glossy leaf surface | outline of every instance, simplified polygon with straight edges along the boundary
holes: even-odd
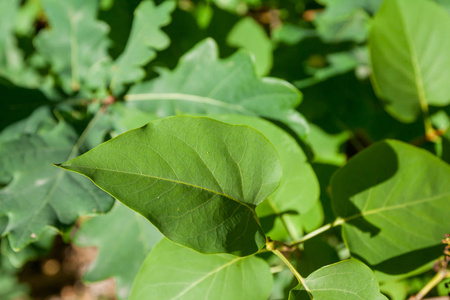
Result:
[[[440,255],[443,251],[439,247],[442,238],[450,229],[448,218],[450,214],[450,192],[447,185],[450,180],[450,169],[449,165],[422,149],[397,141],[388,140],[373,145],[350,160],[343,168],[336,172],[331,181],[333,208],[337,216],[343,219],[343,236],[351,252],[373,265],[410,253],[410,259],[404,259],[410,267],[419,267],[423,258],[430,260]],[[401,262],[394,266],[391,261],[390,268],[395,268],[400,271]],[[420,252],[431,250],[436,247],[435,251],[426,255]]]
[[[130,300],[170,300],[180,299],[187,300],[205,300],[214,299],[233,300],[237,299],[264,300],[269,296],[272,286],[272,277],[268,264],[263,260],[254,256],[246,257],[238,257],[226,254],[204,255],[175,244],[164,238],[158,243],[144,262],[133,286]]]
[[[83,223],[75,238],[75,243],[80,246],[95,246],[99,249],[97,258],[90,266],[87,271],[83,276],[83,280],[89,282],[99,281],[112,277],[115,279],[117,297],[120,299],[128,299],[133,281],[140,268],[142,263],[147,255],[156,243],[160,240],[162,236],[156,228],[143,217],[117,201],[114,207],[107,215],[95,217]]]
[[[305,279],[306,289],[300,284],[290,292],[289,300],[307,300],[311,299],[320,300],[359,300],[363,299],[380,300],[388,300],[385,296],[380,293],[378,284],[372,271],[365,264],[353,259],[348,260],[323,267],[313,273]],[[309,290],[310,296],[306,290]]]
[[[373,21],[370,37],[370,47],[373,72],[373,80],[374,86],[380,97],[387,101],[387,111],[403,122],[413,122],[422,110],[427,111],[427,105],[444,106],[450,104],[450,55],[450,41],[449,37],[450,27],[450,15],[442,8],[432,1],[420,0],[387,0],[383,4]]]
[[[281,177],[281,167],[278,155],[274,147],[264,136],[254,129],[247,126],[233,126],[207,118],[179,116],[153,121],[143,127],[129,131],[93,149],[81,156],[60,165],[60,167],[80,173],[90,178],[100,187],[122,202],[147,218],[169,239],[204,253],[231,253],[239,255],[247,255],[258,251],[265,243],[265,237],[254,209],[278,187]]]
[[[267,78],[260,79],[255,76],[254,67],[250,56],[245,52],[239,51],[227,59],[219,60],[217,46],[211,38],[200,43],[182,57],[176,69],[172,71],[160,69],[160,77],[134,86],[126,97],[129,106],[136,107],[151,112],[157,112],[159,117],[171,116],[177,113],[202,114],[240,114],[265,117],[283,122],[292,127],[301,137],[308,133],[307,123],[304,119],[294,108],[300,104],[301,94],[292,86],[288,83],[279,79]]]

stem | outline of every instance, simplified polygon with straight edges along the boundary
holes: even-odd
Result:
[[[418,294],[410,298],[410,300],[421,300],[426,294],[438,284],[445,278],[446,278],[447,272],[447,270],[446,269],[442,269],[421,289]]]
[[[305,242],[306,241],[330,229],[340,225],[344,223],[345,221],[345,219],[337,218],[334,222],[330,223],[327,224],[311,232],[299,239],[299,240],[292,243],[291,246],[295,246]]]
[[[305,280],[300,274],[289,261],[278,249],[273,249],[275,250],[270,250],[281,259],[286,266],[288,266],[291,271],[297,279],[299,283],[301,283],[303,287],[304,287],[311,299],[313,299],[311,295],[310,291],[305,282]]]
[[[297,239],[297,236],[292,232],[291,231],[282,214],[281,214],[276,206],[270,197],[268,197],[267,200],[269,205],[275,213],[279,219],[280,219],[288,234],[292,241]]]

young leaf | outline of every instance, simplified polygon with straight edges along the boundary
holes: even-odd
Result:
[[[306,136],[308,129],[306,121],[294,108],[300,104],[301,94],[287,82],[271,78],[258,79],[255,75],[251,59],[247,53],[239,51],[227,59],[219,60],[216,43],[211,39],[207,39],[199,44],[181,58],[178,66],[174,71],[161,70],[159,78],[134,86],[125,97],[129,106],[137,107],[150,112],[157,112],[160,117],[170,116],[180,112],[192,114],[240,114],[256,116],[262,116],[284,122],[293,128],[299,136]]]
[[[51,161],[67,159],[73,150],[76,140],[76,135],[67,124],[60,122],[50,130],[29,135],[22,135],[14,140],[8,139],[0,143],[0,182],[6,185],[0,189],[0,219],[7,218],[7,224],[1,235],[8,235],[9,241],[12,248],[17,251],[39,238],[47,226],[53,226],[57,227],[73,224],[79,216],[87,213],[108,211],[114,201],[109,196],[95,188],[89,181],[73,174],[68,174],[51,166]]]
[[[305,279],[305,286],[299,285],[290,292],[289,300],[359,300],[363,299],[378,300],[388,300],[385,296],[380,293],[379,286],[371,269],[364,264],[354,259],[343,261],[323,267],[313,273]]]
[[[334,211],[343,221],[343,236],[351,252],[373,265],[408,254],[409,258],[405,263],[412,269],[438,257],[442,252],[440,246],[442,237],[449,231],[450,197],[448,186],[450,179],[450,166],[440,160],[428,152],[398,141],[388,140],[373,145],[354,157],[341,169],[334,174],[331,181],[331,187]],[[391,260],[388,267],[399,272],[403,263],[394,264]]]
[[[373,21],[370,37],[370,46],[374,86],[379,96],[388,102],[386,108],[388,112],[398,119],[404,122],[413,122],[421,111],[428,112],[428,105],[443,106],[450,104],[450,55],[450,41],[448,34],[450,30],[450,17],[447,12],[433,1],[419,0],[386,0],[383,4]]]
[[[212,118],[231,124],[239,124],[252,126],[261,132],[272,142],[280,156],[283,172],[283,177],[277,190],[268,197],[257,209],[257,213],[260,218],[264,217],[277,216],[274,226],[267,235],[276,240],[286,240],[290,238],[297,240],[303,235],[304,228],[304,217],[307,212],[317,204],[319,196],[319,186],[316,176],[303,151],[294,139],[288,134],[278,127],[269,122],[259,118],[239,115],[216,115]]]
[[[153,300],[188,300],[231,299],[266,300],[270,294],[272,286],[272,277],[268,264],[263,260],[254,256],[246,257],[238,257],[226,254],[204,255],[175,244],[164,238],[155,247],[146,259],[133,284],[130,300],[139,300],[144,299]]]
[[[262,201],[276,189],[281,179],[281,167],[277,152],[267,139],[256,130],[247,126],[232,126],[208,118],[177,116],[152,122],[143,127],[129,131],[93,149],[79,157],[59,165],[62,168],[80,173],[88,177],[104,190],[151,221],[165,236],[174,241],[204,253],[232,253],[238,255],[247,255],[257,252],[265,243],[265,238],[254,209]]]
[[[142,67],[150,61],[156,56],[155,50],[161,50],[167,47],[170,40],[164,32],[159,28],[170,23],[170,13],[175,9],[176,1],[167,1],[156,7],[152,1],[143,1],[136,9],[134,15],[133,24],[127,45],[124,51],[117,59],[113,67],[113,72],[111,82],[111,88],[115,91],[125,84],[140,80],[146,75]]]
[[[162,237],[160,233],[145,218],[126,207],[119,202],[116,202],[115,207],[107,214],[103,216],[98,216],[83,223],[75,238],[75,243],[80,246],[97,246],[99,252],[96,261],[89,268],[83,277],[84,281],[90,282],[103,280],[110,277],[114,277],[116,285],[116,294],[119,299],[128,299],[133,281],[142,263],[147,255],[153,247]]]
[[[110,60],[108,53],[109,42],[107,35],[109,29],[107,25],[102,22],[96,20],[98,8],[98,1],[84,0],[67,0],[63,1],[55,0],[42,0],[42,4],[50,27],[41,31],[34,41],[37,50],[51,65],[53,70],[60,78],[63,90],[68,94],[78,91],[84,85],[95,88],[103,87],[106,81],[106,76],[102,69],[106,67],[105,63]]]

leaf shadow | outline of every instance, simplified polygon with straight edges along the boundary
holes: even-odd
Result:
[[[264,232],[266,232],[266,233],[271,231],[275,224],[276,219],[281,217],[284,215],[298,215],[300,214],[296,211],[292,210],[287,210],[278,214],[273,214],[267,215],[263,217],[260,217],[259,220],[261,224],[261,226]]]

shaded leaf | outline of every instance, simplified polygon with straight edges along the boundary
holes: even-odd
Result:
[[[232,253],[238,255],[247,255],[258,251],[265,243],[265,236],[260,226],[254,208],[278,187],[281,176],[281,168],[277,152],[263,135],[254,129],[247,126],[233,126],[207,118],[179,116],[154,121],[141,128],[129,131],[93,149],[79,157],[58,166],[80,173],[90,178],[100,187],[122,202],[147,218],[169,239],[204,253]]]
[[[61,227],[73,224],[79,216],[87,213],[108,211],[112,204],[112,199],[104,193],[99,190],[87,180],[73,174],[68,174],[51,166],[52,161],[67,159],[73,150],[77,137],[73,131],[66,123],[60,122],[49,130],[29,135],[24,134],[17,138],[0,142],[0,181],[5,184],[0,190],[0,217],[7,218],[7,224],[2,234],[7,235],[11,246],[14,250],[20,250],[33,241],[37,240],[44,231],[47,226]]]
[[[450,104],[450,87],[448,83],[450,79],[450,56],[446,55],[450,52],[450,40],[448,36],[450,29],[450,17],[446,11],[431,1],[421,0],[386,0],[373,21],[370,37],[370,46],[374,87],[380,97],[386,101],[386,109],[392,116],[404,122],[411,122],[415,120],[421,111],[428,112],[428,105],[443,106]]]
[[[152,299],[159,300],[178,299],[189,300],[214,299],[233,300],[237,299],[264,300],[269,296],[272,286],[272,278],[268,264],[263,260],[254,256],[246,257],[238,257],[226,254],[204,255],[175,244],[164,238],[155,247],[144,262],[142,267],[138,274],[131,293],[130,300]]]
[[[115,91],[125,84],[135,82],[141,79],[146,75],[142,67],[157,56],[155,50],[161,50],[167,47],[170,41],[166,34],[159,28],[170,23],[170,14],[175,8],[175,1],[167,1],[156,7],[153,1],[142,1],[135,10],[132,28],[125,50],[116,60],[112,68],[111,88]]]
[[[343,218],[343,236],[352,254],[361,257],[376,268],[389,273],[404,273],[418,267],[442,254],[441,239],[450,228],[448,217],[450,213],[448,183],[450,179],[450,167],[428,152],[398,141],[389,140],[375,144],[355,156],[341,169],[334,174],[331,181],[331,187],[333,202],[333,209],[338,217]],[[396,263],[391,259],[399,259]]]
[[[305,288],[300,284],[290,292],[289,300],[308,300],[313,298],[316,300],[359,300],[363,299],[380,300],[388,300],[385,296],[380,293],[379,286],[371,269],[362,263],[353,259],[351,259],[323,267],[313,273],[304,280],[308,291],[313,296],[311,297],[308,293]]]
[[[255,76],[251,59],[246,53],[239,51],[227,59],[219,60],[216,43],[211,39],[207,39],[199,44],[181,58],[177,68],[172,71],[164,69],[160,71],[160,77],[150,81],[134,86],[126,97],[129,106],[139,108],[149,112],[157,112],[159,117],[165,117],[179,113],[202,114],[240,114],[266,117],[283,122],[292,127],[300,137],[308,133],[307,121],[294,109],[300,102],[301,94],[292,86],[286,82],[278,79],[268,78],[259,79]]]
[[[116,201],[115,207],[107,214],[103,216],[99,216],[84,222],[75,237],[75,243],[80,246],[97,246],[98,250],[98,254],[97,258],[89,267],[83,278],[84,281],[90,282],[103,280],[113,276],[116,284],[116,294],[119,299],[128,299],[132,284],[137,273],[142,263],[147,255],[156,243],[160,240],[162,236],[151,223],[143,217]]]

